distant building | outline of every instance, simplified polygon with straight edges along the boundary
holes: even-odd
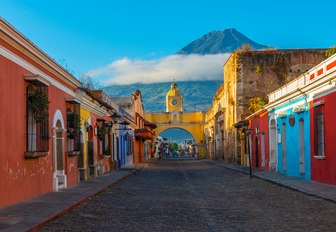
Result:
[[[233,126],[238,122],[245,119],[251,112],[249,109],[249,100],[256,97],[267,98],[267,94],[273,91],[297,77],[325,59],[325,49],[290,49],[288,50],[274,50],[235,52],[232,54],[224,65],[224,103],[222,107],[224,120],[224,153],[223,157],[225,161],[231,162],[242,163],[243,159],[242,155],[245,152],[244,147],[241,147],[241,140],[244,139],[240,129],[239,131]],[[275,169],[274,163],[270,162],[270,168]]]
[[[333,55],[295,79],[272,92],[268,94],[268,104],[264,105],[262,109],[248,116],[245,121],[239,121],[246,123],[243,131],[244,137],[242,145],[246,147],[244,154],[251,156],[253,167],[269,171],[275,171],[282,174],[329,184],[336,184],[336,173],[335,169],[336,161],[336,147],[334,146],[335,128],[336,87],[336,55]]]
[[[181,93],[178,89],[178,85],[174,81],[171,86],[166,95],[166,112],[145,112],[145,118],[146,120],[156,124],[157,128],[154,129],[156,136],[160,135],[164,131],[172,128],[176,128],[184,130],[190,133],[194,138],[198,147],[198,151],[199,155],[203,156],[205,155],[204,142],[204,113],[200,112],[187,112],[183,111],[183,98]]]
[[[224,114],[223,110],[224,100],[224,89],[222,84],[218,89],[213,99],[212,103],[212,107],[206,112],[205,117],[205,134],[206,152],[207,158],[212,159],[224,159],[224,124],[223,126],[224,120]]]

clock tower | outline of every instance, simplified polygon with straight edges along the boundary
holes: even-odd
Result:
[[[166,96],[166,112],[171,112],[175,111],[182,112],[182,105],[183,101],[182,100],[182,96],[178,89],[178,87],[176,83],[175,84],[175,80],[171,86],[171,88],[168,92]]]

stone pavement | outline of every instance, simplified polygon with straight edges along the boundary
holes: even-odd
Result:
[[[117,171],[82,182],[75,186],[58,192],[54,192],[20,203],[4,208],[0,209],[0,231],[35,231],[48,222],[66,213],[81,203],[88,200],[112,186],[123,179],[131,175],[137,170],[145,169],[149,163],[145,163],[127,167],[121,171]],[[328,185],[275,173],[260,171],[253,168],[253,176],[270,182],[296,190],[303,193],[336,202],[336,186]],[[207,161],[225,168],[248,174],[250,168],[237,165],[214,161]]]
[[[57,192],[52,192],[42,196],[29,200],[4,208],[0,208],[0,231],[8,232],[13,231],[13,232],[24,231],[34,231],[38,230],[40,226],[66,213],[74,207],[104,191],[113,185],[126,178],[136,171],[145,167],[146,164],[139,164],[131,166],[119,171],[113,171],[104,175],[81,182],[76,186],[61,190]]]
[[[294,190],[310,195],[322,198],[336,203],[336,185],[330,185],[303,179],[273,172],[269,172],[256,169],[252,168],[252,175],[255,177],[274,183]],[[229,169],[245,173],[245,174],[249,174],[249,167],[242,166],[237,164],[229,164],[222,161],[208,161]]]
[[[336,203],[309,195],[256,178],[250,179],[248,175],[218,165],[204,160],[161,160],[149,165],[143,170],[101,193],[88,201],[82,203],[65,215],[56,219],[40,228],[40,232],[81,231],[93,232],[100,231],[128,231],[193,232],[197,231],[212,232],[223,231],[227,232],[234,231],[289,231],[293,232],[312,231],[336,231]]]

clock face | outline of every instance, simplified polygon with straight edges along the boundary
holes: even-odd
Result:
[[[174,98],[171,102],[172,105],[175,106],[178,104],[177,100],[175,99]]]

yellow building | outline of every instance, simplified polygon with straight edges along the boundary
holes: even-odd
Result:
[[[183,99],[182,95],[178,89],[178,85],[174,82],[171,87],[166,96],[166,112],[145,112],[145,118],[146,120],[156,124],[157,127],[154,131],[157,136],[166,130],[174,128],[186,130],[194,137],[196,144],[199,157],[205,157],[204,136],[204,126],[205,114],[201,112],[183,112]]]
[[[224,102],[224,85],[221,85],[218,89],[213,99],[212,103],[212,107],[206,112],[205,117],[205,133],[206,153],[208,159],[224,159],[224,129],[223,125],[224,123],[224,112],[223,108]]]
[[[182,104],[183,106],[183,101],[181,93],[179,92],[177,84],[175,82],[171,85],[171,89],[168,92],[166,96],[166,112],[172,112],[174,111],[181,112],[183,111]]]

